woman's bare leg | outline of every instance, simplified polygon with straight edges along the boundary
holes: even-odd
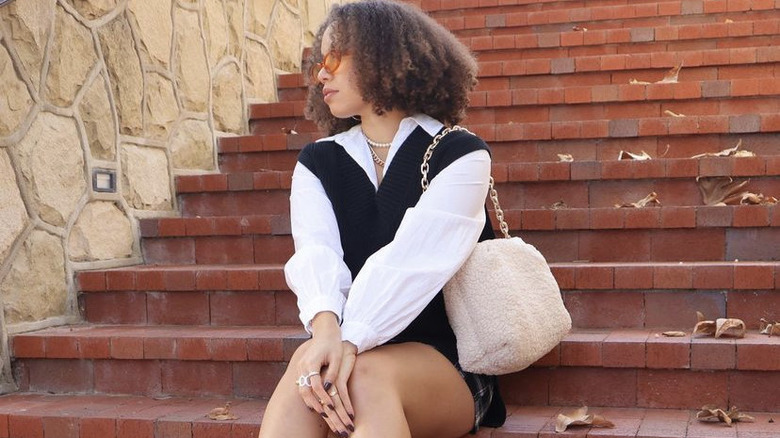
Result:
[[[417,343],[405,343],[382,346],[358,355],[353,373],[349,381],[350,394],[355,410],[355,431],[351,436],[358,438],[458,438],[470,431],[474,422],[474,405],[471,393],[462,377],[450,362],[432,347]]]
[[[278,384],[269,401],[263,417],[259,438],[295,437],[306,438],[326,438],[329,428],[317,412],[310,411],[304,403],[295,384],[299,374],[296,360],[305,349],[306,343],[296,351],[291,360],[284,375]]]

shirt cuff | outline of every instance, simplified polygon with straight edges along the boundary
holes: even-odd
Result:
[[[361,322],[351,321],[345,321],[341,326],[342,340],[351,342],[358,348],[358,354],[372,349],[378,345],[379,341],[379,336],[371,327]]]
[[[340,324],[341,322],[343,309],[346,300],[342,294],[334,295],[316,297],[308,299],[304,307],[299,303],[300,312],[299,316],[307,332],[312,335],[312,319],[319,313],[325,311],[333,312],[336,316]]]

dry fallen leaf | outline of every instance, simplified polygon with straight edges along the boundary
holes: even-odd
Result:
[[[742,320],[734,318],[719,318],[715,320],[716,328],[715,337],[718,338],[725,334],[729,334],[741,338],[745,336],[746,328],[745,324]]]
[[[671,69],[667,72],[662,80],[655,82],[658,83],[678,83],[678,76],[680,71],[682,67],[682,63],[677,66]]]
[[[756,419],[749,415],[741,413],[734,405],[728,412],[711,405],[704,405],[696,415],[696,418],[700,421],[717,421],[724,422],[726,425],[731,426],[732,422],[752,422]]]
[[[587,413],[588,409],[585,406],[567,414],[558,414],[556,423],[555,430],[558,433],[564,432],[569,426],[588,425],[594,427],[600,427],[611,428],[615,425],[601,416]]]
[[[740,338],[744,337],[746,329],[745,323],[742,320],[734,318],[719,318],[713,321],[711,320],[705,320],[704,316],[701,312],[697,311],[697,319],[698,321],[693,330],[693,334],[712,335],[716,338],[726,335],[732,336]]]
[[[561,209],[568,208],[568,205],[562,200],[560,200],[551,205],[551,209],[555,210],[556,209]]]
[[[589,29],[585,27],[581,27],[576,25],[572,27],[573,32],[574,31],[578,31],[587,32],[588,30]]]
[[[633,203],[615,204],[615,208],[642,208],[647,206],[651,204],[656,205],[660,205],[661,203],[656,193],[652,192],[643,199]]]
[[[696,180],[702,195],[702,200],[705,205],[725,205],[735,202],[740,202],[745,191],[741,190],[749,181],[736,182],[730,177],[722,177],[697,177]]]
[[[621,150],[619,153],[618,160],[640,160],[638,161],[649,160],[653,158],[646,152],[643,149],[640,154],[636,154],[626,151]]]
[[[776,335],[780,335],[780,322],[775,322],[771,323],[762,317],[760,320],[760,334],[766,334],[770,336]]]
[[[227,402],[223,407],[214,408],[209,412],[208,417],[213,420],[220,421],[235,420],[239,418],[230,413],[230,408],[231,402]]]
[[[669,110],[665,110],[663,113],[672,117],[681,118],[686,117],[685,115],[680,113],[676,113],[673,111]]]
[[[739,204],[744,205],[773,205],[778,203],[778,199],[774,197],[770,196],[766,196],[762,194],[757,194],[749,192],[744,192],[741,196]]]
[[[665,331],[667,332],[663,332],[662,334],[667,337],[683,337],[687,336],[687,333],[686,332],[678,331]]]
[[[743,150],[738,150],[742,145],[742,140],[740,139],[737,144],[737,145],[732,148],[725,149],[717,153],[704,153],[695,155],[690,158],[715,157],[727,157],[731,156],[736,157],[746,157],[755,156],[754,152]]]
[[[728,23],[733,23],[735,22],[731,19],[728,18],[723,22]]]
[[[573,162],[574,160],[572,155],[570,154],[557,154],[558,157],[560,162]]]
[[[634,85],[648,85],[652,83],[645,81],[640,81],[632,78],[632,79],[629,80],[629,84]]]

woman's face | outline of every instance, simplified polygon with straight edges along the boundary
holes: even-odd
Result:
[[[333,39],[332,27],[328,27],[323,35],[321,51],[323,58],[326,56],[338,58],[340,55],[340,62],[335,70],[329,71],[325,68],[321,68],[317,74],[317,78],[323,85],[323,92],[324,100],[334,117],[343,118],[359,115],[371,110],[371,105],[364,101],[357,87],[356,75],[352,60],[352,56],[348,54],[341,54],[332,52]],[[332,64],[332,60],[328,64]]]

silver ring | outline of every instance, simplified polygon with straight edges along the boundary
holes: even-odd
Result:
[[[313,371],[306,375],[301,375],[295,382],[298,387],[306,386],[311,387],[310,377],[314,376],[319,374],[319,372]]]

